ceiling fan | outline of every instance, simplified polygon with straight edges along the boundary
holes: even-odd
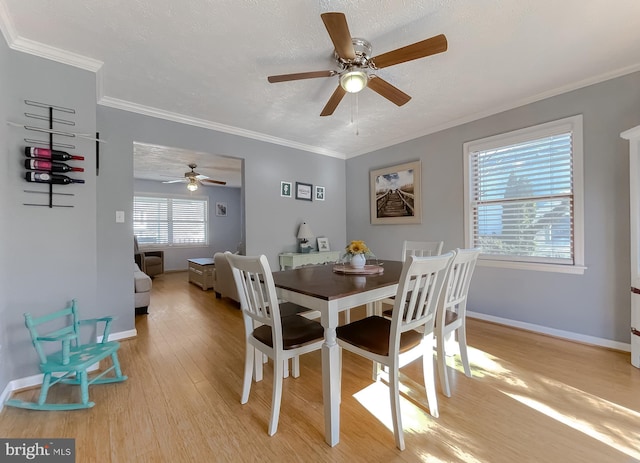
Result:
[[[313,78],[339,76],[339,84],[320,114],[322,116],[328,116],[332,114],[347,92],[356,93],[368,87],[398,106],[402,106],[409,101],[411,97],[386,81],[374,74],[376,70],[443,52],[447,50],[447,40],[443,34],[390,51],[374,57],[370,56],[372,49],[370,43],[364,39],[352,38],[350,34],[345,15],[336,11],[320,14],[335,48],[334,57],[339,70],[318,71],[269,76],[268,81],[273,83]]]
[[[198,187],[198,183],[207,184],[211,184],[226,185],[227,182],[218,180],[211,179],[207,176],[198,173],[193,170],[198,166],[194,163],[192,163],[187,166],[192,170],[185,173],[183,179],[172,180],[168,181],[164,181],[163,183],[169,183],[188,182],[187,189],[191,191],[195,191]]]

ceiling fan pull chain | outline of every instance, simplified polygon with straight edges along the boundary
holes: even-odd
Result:
[[[358,93],[356,93],[355,96],[355,118],[356,132],[356,136],[359,136],[359,129],[358,118],[359,114],[358,97]]]
[[[353,124],[354,122],[354,108],[355,102],[354,104],[355,99],[357,96],[357,94],[352,94],[350,104],[350,123]]]

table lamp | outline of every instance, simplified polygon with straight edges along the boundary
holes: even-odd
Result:
[[[300,253],[307,253],[311,252],[313,248],[309,241],[314,238],[313,232],[311,230],[309,225],[305,221],[300,225],[297,236],[298,240],[300,240],[299,245]]]

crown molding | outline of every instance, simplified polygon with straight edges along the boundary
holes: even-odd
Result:
[[[104,62],[24,38],[18,36],[4,4],[0,1],[0,28],[7,43],[11,49],[47,59],[96,73],[96,102],[101,105],[189,125],[205,128],[278,145],[341,159],[345,159],[345,154],[315,146],[308,145],[264,134],[167,111],[105,96],[103,79],[104,73],[103,68]]]
[[[3,2],[0,2],[0,29],[6,41],[9,46],[14,42],[17,37],[17,34],[13,25],[13,23],[5,6]]]
[[[218,131],[242,137],[341,159],[349,159],[455,127],[535,102],[635,72],[640,71],[640,63],[627,67],[605,73],[529,97],[437,125],[406,136],[387,140],[382,144],[369,146],[349,153],[342,153],[315,146],[308,145],[281,138],[167,111],[110,97],[104,95],[103,74],[104,62],[78,54],[20,37],[16,31],[4,3],[0,0],[0,30],[10,48],[16,50],[96,73],[96,100],[98,104],[105,106],[180,123]]]
[[[621,137],[625,139],[630,140],[640,139],[640,126],[637,126],[626,130],[620,134]]]
[[[0,29],[9,47],[14,50],[23,52],[73,66],[96,73],[96,101],[99,101],[103,95],[103,62],[80,55],[19,37],[14,28],[13,23],[3,2],[0,0]]]
[[[23,52],[72,66],[92,72],[96,72],[101,69],[104,63],[100,61],[78,54],[20,37],[17,37],[9,47],[15,50]]]
[[[0,1],[0,29],[9,47],[14,50],[30,54],[93,72],[98,72],[102,67],[104,63],[100,61],[78,54],[31,40],[20,37],[17,33],[10,16],[4,3]]]
[[[443,124],[431,127],[419,133],[411,134],[401,138],[391,139],[387,140],[383,145],[371,146],[357,152],[348,153],[345,159],[349,159],[412,140],[471,122],[539,101],[592,85],[636,72],[640,70],[640,63],[634,65],[604,73],[599,75],[563,86],[506,104],[460,118],[452,120]]]
[[[167,120],[175,122],[217,131],[265,142],[314,153],[341,159],[346,159],[344,154],[318,147],[294,142],[290,140],[275,137],[261,133],[247,130],[210,121],[163,110],[127,101],[105,96],[99,99],[98,104],[104,106]]]
[[[100,102],[104,97],[104,67],[102,67],[97,71],[96,72],[96,102]]]

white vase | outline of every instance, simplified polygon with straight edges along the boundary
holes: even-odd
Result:
[[[356,254],[352,256],[350,263],[351,267],[356,268],[362,268],[365,266],[366,260],[364,254]]]
[[[353,279],[354,284],[356,288],[361,289],[365,288],[367,280],[368,279],[364,276],[355,276]]]

